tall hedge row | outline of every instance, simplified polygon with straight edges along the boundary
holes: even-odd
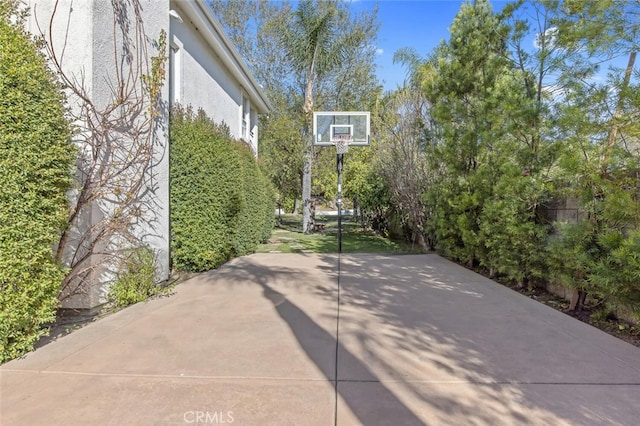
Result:
[[[71,129],[64,117],[63,96],[42,55],[38,53],[37,45],[22,28],[23,19],[12,1],[0,0],[0,362],[14,358],[32,349],[35,341],[46,332],[41,326],[54,320],[58,302],[57,297],[65,272],[53,259],[52,248],[57,241],[60,227],[64,225],[67,204],[66,193],[71,183],[71,173],[76,151],[70,141]]]
[[[172,262],[174,269],[193,272],[208,270],[217,267],[230,258],[252,252],[258,244],[269,236],[274,224],[275,194],[270,182],[262,172],[250,149],[246,144],[233,140],[227,127],[215,123],[201,111],[195,113],[189,109],[176,108],[171,112],[170,138],[171,244]]]
[[[250,253],[255,249],[257,243],[268,239],[275,224],[275,192],[269,179],[260,169],[251,149],[246,144],[237,144],[241,158],[243,184],[242,193],[243,207],[239,216],[233,240],[235,255],[242,255]]]

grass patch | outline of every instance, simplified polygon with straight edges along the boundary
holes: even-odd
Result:
[[[321,223],[325,225],[324,231],[311,234],[302,234],[302,218],[298,215],[283,215],[281,221],[274,230],[268,242],[259,246],[256,252],[263,253],[275,252],[288,253],[319,253],[324,254],[337,253],[338,247],[337,238],[338,230],[337,217],[316,216],[316,223]],[[379,235],[370,230],[362,229],[358,223],[352,222],[350,216],[342,221],[342,253],[390,253],[394,254],[413,253],[420,253],[419,247],[400,242],[394,241]]]

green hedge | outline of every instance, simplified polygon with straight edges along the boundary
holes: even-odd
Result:
[[[172,110],[170,127],[171,209],[172,266],[177,270],[190,271],[202,271],[216,268],[232,257],[252,252],[260,242],[269,236],[274,224],[275,198],[271,183],[262,172],[247,144],[233,140],[227,127],[215,123],[200,110],[196,115],[189,109],[177,109]]]
[[[66,191],[70,188],[71,174],[76,152],[70,140],[71,130],[64,117],[63,97],[53,76],[47,69],[45,59],[38,52],[36,44],[22,28],[23,19],[19,15],[15,2],[0,0],[0,362],[14,358],[32,349],[35,341],[47,331],[41,326],[54,320],[58,303],[57,298],[65,271],[53,260],[52,249],[58,238],[60,228],[64,223],[67,211]]]
[[[260,169],[250,147],[245,144],[236,144],[241,158],[242,170],[242,191],[241,195],[242,207],[234,231],[233,240],[234,254],[243,255],[253,252],[257,244],[268,239],[275,224],[275,192],[270,181]]]
[[[575,223],[556,223],[557,232],[550,241],[549,247],[548,268],[554,281],[568,288],[576,289],[597,299],[605,300],[610,307],[616,308],[622,306],[630,310],[640,317],[640,214],[635,185],[622,185],[619,181],[604,179],[599,176],[590,176],[579,182],[583,187],[576,193],[581,195],[581,219]]]

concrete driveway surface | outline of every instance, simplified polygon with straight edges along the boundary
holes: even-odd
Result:
[[[199,275],[177,286],[173,295],[132,306],[59,339],[0,368],[0,425],[110,425],[221,424],[256,425],[531,425],[596,424],[637,425],[640,421],[640,349],[562,314],[435,255],[342,255],[309,255],[259,254],[235,259],[218,270]]]

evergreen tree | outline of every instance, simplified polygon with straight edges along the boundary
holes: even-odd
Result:
[[[558,281],[576,291],[572,308],[580,310],[588,295],[607,299],[612,305],[623,304],[640,312],[640,265],[637,261],[638,245],[640,183],[637,114],[640,109],[640,89],[633,78],[640,26],[637,21],[640,5],[637,1],[623,2],[585,2],[551,3],[559,33],[558,42],[562,48],[580,51],[580,61],[590,73],[576,73],[571,62],[566,63],[561,76],[562,81],[568,82],[559,108],[558,133],[563,137],[566,148],[563,153],[557,178],[566,188],[566,194],[579,200],[581,217],[577,223],[560,226],[557,237],[552,241],[549,264]],[[601,64],[621,57],[627,66],[620,67],[610,66],[606,79],[594,78]],[[573,262],[565,262],[566,253],[572,253]]]
[[[505,121],[502,105],[505,94],[503,81],[510,76],[509,62],[506,56],[506,39],[508,29],[493,12],[489,1],[481,1],[463,4],[450,29],[450,40],[439,47],[433,56],[437,76],[425,85],[427,97],[433,105],[431,113],[439,129],[439,139],[433,142],[432,159],[435,167],[440,166],[444,169],[431,193],[430,199],[435,205],[434,214],[436,237],[439,248],[450,255],[472,265],[481,255],[482,248],[479,219],[485,200],[491,195],[495,177],[495,150],[504,137]]]

